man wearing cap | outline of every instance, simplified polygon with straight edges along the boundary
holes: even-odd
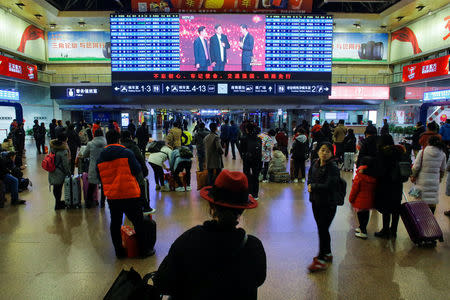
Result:
[[[227,299],[257,300],[257,288],[264,283],[266,276],[266,257],[263,245],[259,239],[251,235],[247,235],[244,229],[235,227],[239,224],[239,219],[245,209],[256,208],[258,204],[249,193],[247,177],[241,172],[233,172],[224,169],[216,179],[213,186],[204,187],[200,192],[200,196],[209,202],[210,212],[213,219],[190,229],[181,235],[172,245],[168,254],[161,264],[154,279],[155,286],[165,295],[170,295],[174,299]]]

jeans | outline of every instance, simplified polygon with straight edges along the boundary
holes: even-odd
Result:
[[[319,253],[318,258],[322,260],[326,254],[331,254],[331,239],[329,231],[329,228],[335,216],[336,212],[336,205],[330,206],[323,206],[313,203],[312,206],[314,217],[317,225],[319,238]]]
[[[179,175],[184,169],[186,172],[185,179],[187,187],[188,186],[190,186],[191,176],[191,172],[192,162],[191,162],[184,161],[179,163],[175,171],[174,170],[174,175],[173,175],[175,180],[178,185],[179,186],[183,186]]]
[[[298,179],[299,177],[299,170],[301,173],[302,179],[305,179],[305,160],[298,159],[294,159],[293,161],[294,165],[294,174],[293,174],[294,179]]]
[[[148,241],[144,226],[142,206],[140,199],[118,199],[114,200],[108,200],[111,216],[110,231],[113,244],[117,255],[123,253],[124,251],[122,244],[121,231],[122,222],[124,213],[132,223],[135,230],[139,248],[141,253],[142,254],[151,249],[147,249]]]
[[[267,176],[269,165],[270,162],[263,162],[262,172],[263,176],[263,180],[267,180]]]
[[[164,186],[164,172],[162,167],[153,163],[150,163],[151,166],[154,172],[155,181],[156,185]]]
[[[199,167],[199,171],[203,171],[205,167],[205,151],[203,150],[204,151],[200,150],[197,150],[197,154]]]
[[[55,198],[55,201],[56,205],[60,203],[61,201],[63,186],[63,184],[59,184],[57,185],[53,185],[53,194]]]
[[[359,227],[362,233],[368,234],[367,233],[367,225],[369,221],[370,215],[370,211],[368,210],[362,210],[357,213],[358,220],[360,225]]]
[[[219,169],[208,169],[208,179],[209,185],[213,186],[215,182],[215,180],[220,173],[222,169],[218,168]]]
[[[11,201],[13,202],[18,201],[18,192],[19,180],[15,177],[10,174],[6,174],[3,179],[5,186],[7,191],[11,192]]]
[[[252,196],[256,198],[258,197],[259,189],[259,180],[258,178],[261,171],[261,162],[252,162],[244,160],[243,165],[243,173],[247,176],[248,182],[249,192]]]

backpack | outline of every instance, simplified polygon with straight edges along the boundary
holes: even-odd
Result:
[[[293,156],[293,158],[300,158],[300,159],[304,157],[306,160],[306,148],[305,143],[302,143],[297,140],[295,140],[293,146],[292,152]]]
[[[189,159],[193,157],[192,151],[187,147],[183,146],[179,149],[180,157],[184,159]]]
[[[49,152],[44,158],[41,164],[42,168],[48,172],[53,172],[56,170],[56,166],[55,162],[56,154],[52,152]]]
[[[182,131],[181,136],[181,145],[184,146],[186,145],[189,139],[187,135],[183,132],[185,131]]]
[[[341,177],[339,177],[338,183],[337,185],[336,196],[335,200],[337,205],[340,206],[341,206],[344,204],[346,195],[346,190],[347,184],[345,180]]]
[[[247,148],[245,153],[243,153],[244,157],[242,157],[246,160],[255,162],[263,160],[262,159],[262,142],[260,138],[256,137],[255,138],[251,138],[247,139]]]
[[[150,143],[147,150],[151,153],[156,153],[160,152],[162,148],[165,144],[165,142],[163,141],[154,141]]]

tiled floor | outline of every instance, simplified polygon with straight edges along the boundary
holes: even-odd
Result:
[[[266,283],[259,289],[259,299],[428,299],[432,300],[449,299],[450,239],[450,219],[442,214],[444,210],[450,209],[449,198],[442,193],[436,216],[444,232],[445,243],[441,243],[434,249],[420,249],[411,243],[401,222],[397,241],[380,240],[373,237],[373,232],[380,227],[381,219],[379,213],[373,212],[369,225],[370,238],[365,241],[355,238],[353,229],[357,221],[348,203],[340,207],[331,228],[333,252],[335,259],[328,271],[320,274],[308,274],[306,268],[317,251],[318,240],[307,192],[303,184],[262,184],[258,209],[246,211],[242,219],[241,226],[262,240],[267,254],[268,268]],[[157,210],[158,237],[155,256],[144,260],[134,259],[116,260],[109,235],[109,208],[82,209],[54,212],[54,197],[49,191],[46,172],[39,167],[42,156],[36,157],[34,148],[29,140],[27,150],[27,168],[25,173],[33,182],[32,191],[21,196],[28,201],[26,206],[10,207],[9,202],[0,212],[0,299],[101,299],[104,295],[121,269],[133,267],[143,274],[155,270],[166,254],[173,240],[187,229],[208,219],[208,207],[195,190],[189,193],[162,193],[154,191],[154,183],[151,171],[151,203]],[[225,165],[228,169],[241,170],[241,160],[232,161],[228,158]],[[351,173],[342,173],[350,184]]]

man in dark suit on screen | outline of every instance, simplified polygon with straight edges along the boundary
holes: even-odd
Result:
[[[243,36],[240,39],[239,46],[242,50],[242,71],[252,71],[252,68],[251,63],[253,55],[254,39],[252,35],[248,32],[248,26],[245,24],[241,24],[243,25],[240,25],[241,32]]]
[[[211,64],[213,67],[213,71],[224,71],[224,68],[227,61],[227,54],[226,50],[230,48],[230,45],[228,41],[227,36],[223,34],[222,26],[218,23],[215,27],[215,33],[210,39],[210,44]]]
[[[208,52],[208,47],[206,37],[207,39],[207,34],[206,29],[204,26],[200,26],[198,30],[198,34],[199,36],[194,42],[195,67],[197,68],[197,71],[207,71],[208,67],[211,63],[210,56]]]

